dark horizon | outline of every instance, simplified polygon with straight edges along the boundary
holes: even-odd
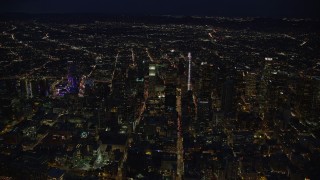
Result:
[[[277,16],[279,17],[271,16],[238,16],[224,15],[226,16],[218,15],[188,15],[160,14],[124,13],[113,13],[91,12],[70,12],[48,13],[44,13],[22,12],[0,12],[0,19],[8,19],[16,18],[21,19],[39,18],[41,19],[47,17],[57,17],[66,18],[66,20],[70,20],[70,18],[82,17],[86,19],[103,18],[101,19],[108,18],[115,19],[124,18],[123,20],[128,19],[126,18],[133,19],[143,19],[148,18],[149,20],[154,18],[167,19],[170,23],[169,19],[175,19],[179,20],[179,19],[183,20],[187,22],[192,21],[196,22],[197,19],[203,19],[197,23],[201,23],[205,20],[225,18],[227,20],[234,20],[241,19],[254,20],[254,19],[267,20],[309,20],[316,23],[316,22],[320,21],[320,17],[312,17],[290,16]],[[79,18],[77,21],[81,21]]]
[[[181,180],[186,179],[318,179],[320,175],[320,22],[316,11],[318,6],[310,0],[304,4],[294,0],[222,0],[200,0],[196,3],[189,1],[148,0],[111,2],[80,0],[55,1],[43,0],[3,0],[0,4],[0,179],[46,179],[50,180],[77,179],[150,179],[154,180],[171,179]]]
[[[265,0],[258,2],[251,0],[238,1],[232,0],[221,2],[202,0],[196,2],[190,1],[179,1],[171,2],[166,0],[159,2],[149,2],[144,0],[139,2],[131,2],[127,0],[123,0],[115,2],[104,2],[99,0],[95,2],[90,2],[86,0],[64,2],[59,0],[54,2],[33,0],[23,1],[19,0],[7,1],[1,2],[0,13],[16,13],[39,14],[94,14],[117,15],[148,16],[148,15],[155,16],[171,15],[174,16],[202,16],[225,17],[250,17],[287,18],[319,18],[319,2],[313,0],[309,0],[305,2],[300,2],[297,0],[292,1],[286,0],[278,1],[272,0],[267,1]]]

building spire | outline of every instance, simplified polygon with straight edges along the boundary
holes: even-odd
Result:
[[[188,54],[188,63],[189,61],[188,70],[188,91],[192,90],[192,88],[191,85],[192,87],[191,80],[191,61],[192,57],[190,51]]]

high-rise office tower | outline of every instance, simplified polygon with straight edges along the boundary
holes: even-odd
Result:
[[[297,97],[296,108],[297,116],[302,119],[302,120],[315,127],[319,127],[320,123],[319,113],[320,109],[320,79],[317,77],[309,77],[307,78],[303,78],[301,82],[298,83],[297,90]]]
[[[206,62],[202,62],[200,66],[200,73],[199,71],[200,78],[198,81],[197,79],[198,85],[194,88],[198,87],[199,88],[199,92],[198,94],[203,97],[210,98],[215,84],[216,87],[215,78],[215,70],[213,64],[210,64]]]
[[[172,68],[169,68],[166,73],[165,80],[165,104],[167,109],[175,109],[176,105],[176,88],[177,74],[176,69]]]
[[[198,121],[203,122],[209,122],[211,118],[210,119],[211,115],[211,100],[208,98],[202,97],[204,98],[199,97],[201,98],[198,98],[197,107],[198,105],[197,109]]]
[[[76,94],[79,92],[79,82],[76,72],[76,67],[74,63],[71,63],[69,67],[67,79],[68,79],[68,86],[67,88],[69,93]]]
[[[254,97],[256,96],[257,92],[257,85],[256,87],[257,81],[257,77],[256,73],[251,72],[247,72],[249,73],[246,73],[244,78],[246,84],[245,85],[245,95],[247,98]]]
[[[155,97],[156,95],[156,65],[154,64],[150,64],[149,67],[149,76],[148,91],[148,96],[151,97]]]
[[[226,115],[234,110],[234,84],[233,80],[228,80],[223,84],[222,97],[222,110],[223,110]]]

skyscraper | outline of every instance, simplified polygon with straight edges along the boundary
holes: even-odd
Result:
[[[156,95],[156,65],[154,64],[150,64],[149,67],[149,79],[148,96],[151,97],[155,97]]]
[[[67,89],[69,93],[76,94],[79,92],[79,82],[76,72],[76,67],[74,63],[70,63],[68,73],[67,80],[68,78],[68,84]]]
[[[166,71],[165,84],[165,104],[167,109],[174,109],[176,106],[176,86],[177,76],[176,69],[172,68],[170,68]]]
[[[228,80],[223,84],[222,97],[222,110],[223,110],[226,115],[234,110],[234,84],[233,80]]]
[[[257,81],[257,77],[256,73],[249,72],[247,73],[246,73],[244,78],[245,80],[246,85],[245,90],[245,95],[247,98],[254,97],[256,96],[257,92],[256,93],[257,89],[256,85]]]

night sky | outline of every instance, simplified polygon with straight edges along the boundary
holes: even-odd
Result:
[[[157,15],[183,15],[234,16],[251,16],[274,17],[320,17],[320,0],[192,0],[127,0],[0,0],[0,13],[11,12],[44,13],[95,13],[118,14]]]

